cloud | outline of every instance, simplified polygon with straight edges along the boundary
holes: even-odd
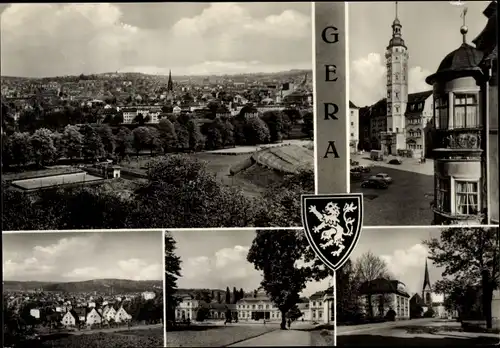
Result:
[[[73,279],[99,279],[112,278],[136,280],[157,280],[162,278],[162,266],[159,264],[148,264],[146,261],[137,259],[130,259],[128,260],[120,260],[113,265],[109,265],[105,268],[89,267],[76,268],[64,274],[63,277]]]
[[[366,56],[355,60],[350,64],[350,74],[349,78],[350,86],[350,99],[357,105],[365,106],[373,104],[379,100],[386,97],[387,93],[386,87],[387,71],[384,58],[379,53],[370,53]],[[408,77],[409,81],[408,85],[409,93],[414,93],[432,89],[425,81],[425,78],[431,74],[431,72],[420,67],[411,67],[408,72]]]
[[[182,277],[180,281],[185,287],[196,288],[225,288],[226,286],[233,287],[231,286],[241,287],[247,290],[256,289],[259,285],[261,280],[261,276],[260,272],[256,271],[253,265],[246,260],[247,255],[249,250],[248,246],[237,245],[231,248],[223,248],[208,256],[197,256],[186,259],[182,264]]]
[[[192,66],[195,72],[212,73],[211,68],[228,73],[241,72],[240,65],[249,72],[256,72],[271,67],[312,67],[311,46],[312,42],[310,17],[296,10],[285,10],[280,13],[259,17],[253,14],[246,4],[230,3],[212,3],[199,14],[177,19],[170,27],[146,28],[125,23],[122,8],[117,4],[12,4],[0,14],[2,43],[1,66],[3,75],[42,76],[105,72],[128,69],[144,69],[148,71],[163,71],[170,69],[177,74],[193,74]],[[166,10],[172,10],[173,4],[164,4]],[[207,62],[221,62],[227,65],[215,64]]]
[[[421,288],[421,279],[420,275],[422,274],[426,259],[428,255],[428,250],[424,244],[416,244],[406,249],[397,249],[390,255],[382,255],[380,256],[387,264],[389,272],[397,279],[403,281],[410,292],[418,292]]]
[[[127,235],[92,233],[82,233],[78,236],[61,238],[62,234],[52,233],[45,236],[51,242],[41,245],[32,244],[24,249],[16,245],[18,252],[5,255],[3,265],[3,271],[4,279],[12,280],[67,281],[75,281],[104,278],[113,278],[137,280],[153,280],[162,279],[163,269],[160,249],[157,254],[149,251],[144,252],[144,246],[139,244],[137,240],[133,240],[133,245],[127,239]],[[155,259],[150,257],[151,253],[160,256]],[[149,242],[149,236],[145,236],[144,242]],[[134,250],[138,250],[138,256],[134,256]]]

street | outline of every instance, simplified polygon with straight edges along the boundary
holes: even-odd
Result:
[[[309,331],[287,330],[281,330],[277,329],[277,330],[269,332],[264,334],[229,346],[230,347],[248,347],[271,346],[311,346],[311,334]]]
[[[460,323],[447,321],[434,318],[427,318],[425,319],[415,319],[407,321],[388,322],[382,323],[362,325],[342,326],[337,327],[337,345],[342,346],[360,346],[364,345],[377,346],[456,346],[487,345],[494,344],[499,342],[499,334],[468,333],[461,331]]]
[[[163,324],[155,324],[151,325],[143,325],[131,326],[130,328],[126,327],[109,328],[103,329],[97,329],[87,330],[75,331],[69,332],[70,334],[75,335],[96,334],[94,333],[111,333],[125,331],[133,331],[142,330],[155,329],[163,327]]]
[[[361,182],[351,182],[351,193],[363,193],[364,197],[363,218],[363,224],[367,226],[394,225],[402,226],[415,225],[430,225],[433,219],[433,214],[430,205],[433,199],[434,182],[432,161],[430,160],[423,164],[418,164],[417,159],[403,159],[402,165],[392,165],[387,163],[388,159],[378,162],[367,159],[368,154],[362,155],[352,155],[351,159],[357,161],[362,165],[372,165],[371,172],[363,174],[363,180],[379,173],[386,173],[393,179],[393,183],[386,189],[361,188]]]

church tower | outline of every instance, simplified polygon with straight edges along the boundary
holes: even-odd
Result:
[[[171,74],[171,70],[169,70],[169,75],[167,85],[167,100],[172,101],[173,99],[173,84]]]
[[[424,283],[423,281],[422,297],[424,304],[428,307],[432,307],[432,291],[428,269],[427,259],[426,258],[425,266]]]
[[[398,1],[395,4],[395,18],[392,25],[392,37],[386,49],[387,85],[387,128],[385,134],[382,135],[382,142],[386,147],[382,149],[389,154],[397,155],[397,149],[406,149],[405,122],[405,115],[408,98],[408,61],[409,57],[407,48],[402,37],[402,26],[398,18]]]

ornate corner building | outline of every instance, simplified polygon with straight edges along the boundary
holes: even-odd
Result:
[[[434,224],[442,225],[455,224],[474,224],[489,223],[492,219],[498,221],[498,216],[489,216],[489,212],[498,211],[498,169],[497,130],[498,106],[496,88],[496,33],[485,29],[475,41],[476,47],[471,46],[466,41],[467,30],[464,12],[464,24],[460,29],[463,39],[462,45],[444,58],[435,73],[427,77],[426,82],[433,86],[434,109],[433,114],[434,129],[432,137],[434,152],[434,162],[435,182],[433,207],[434,211]],[[492,2],[484,13],[494,22],[493,31],[496,26],[496,2]],[[496,196],[487,197],[495,186]],[[483,44],[477,43],[489,41],[491,45]],[[490,126],[495,130],[492,134]]]

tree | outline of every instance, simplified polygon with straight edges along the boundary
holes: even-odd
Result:
[[[177,121],[175,123],[174,121],[174,126],[175,132],[177,136],[177,145],[176,143],[177,150],[182,151],[188,150],[190,145],[189,141],[190,137],[190,135],[186,127]]]
[[[189,149],[192,151],[200,151],[204,148],[205,144],[205,138],[201,133],[199,125],[193,120],[189,120],[186,124],[186,128],[188,132],[189,136]]]
[[[260,203],[255,222],[256,226],[267,227],[294,226],[299,226],[302,224],[301,213],[301,203],[300,198],[302,194],[310,193],[314,193],[314,172],[311,170],[303,170],[296,174],[285,175],[283,180],[269,186],[264,193],[263,199]]]
[[[366,252],[357,259],[355,264],[355,268],[356,276],[360,283],[361,284],[366,284],[366,288],[370,290],[370,285],[374,280],[381,279],[389,279],[389,273],[385,261],[371,252]],[[373,296],[369,293],[367,299],[368,311],[368,315],[372,318],[374,314],[373,307]]]
[[[103,124],[96,127],[96,130],[100,137],[102,141],[103,146],[106,156],[111,156],[114,154],[115,146],[116,148],[115,138],[113,134],[112,130],[110,126],[106,124]]]
[[[158,128],[160,135],[161,140],[163,149],[165,153],[170,152],[176,148],[177,136],[174,124],[167,119],[168,118],[164,118],[159,121]]]
[[[158,129],[153,127],[148,127],[150,132],[150,141],[148,145],[151,154],[163,151],[161,135]]]
[[[83,136],[80,132],[77,126],[71,125],[67,125],[64,129],[62,135],[63,140],[65,144],[66,151],[65,156],[71,159],[78,158],[82,157],[82,153],[83,141],[84,141]]]
[[[268,111],[264,113],[262,118],[267,125],[270,133],[270,142],[278,142],[282,140],[283,136],[283,117],[281,113],[276,111]]]
[[[113,125],[118,125],[123,123],[124,121],[123,113],[121,112],[120,112],[113,116],[112,117],[111,122],[109,122]]]
[[[307,282],[312,280],[319,281],[327,277],[330,272],[320,260],[316,259],[315,255],[308,243],[303,231],[296,231],[284,230],[280,231],[270,230],[258,230],[246,259],[252,263],[256,269],[263,272],[262,286],[281,313],[281,329],[286,329],[286,313],[293,308],[300,300],[300,294],[305,287]],[[305,266],[297,267],[297,261],[302,261]]]
[[[298,319],[303,316],[303,314],[300,310],[297,305],[296,305],[287,312],[286,317],[291,320],[294,321]]]
[[[32,144],[29,133],[25,132],[22,133],[16,132],[11,135],[7,137],[8,140],[5,152],[7,156],[14,164],[23,165],[23,166],[29,164],[33,159],[33,149]]]
[[[141,113],[139,113],[133,120],[134,123],[137,123],[142,126],[143,124],[144,126],[145,120],[145,119]]]
[[[165,231],[165,283],[166,305],[167,303],[166,311],[167,327],[170,322],[175,322],[175,309],[178,303],[177,299],[175,296],[177,289],[177,280],[181,275],[181,260],[175,253],[176,247],[176,243],[169,231]]]
[[[132,146],[133,138],[132,132],[127,128],[125,127],[121,127],[116,135],[115,139],[116,145],[115,151],[119,157],[123,159]]]
[[[104,146],[101,138],[95,128],[90,125],[86,124],[80,128],[80,132],[83,136],[83,142],[82,153],[84,158],[88,160],[97,161],[98,159],[103,157],[104,153]]]
[[[336,281],[337,311],[336,315],[339,322],[345,323],[346,322],[357,322],[360,318],[361,311],[358,304],[359,292],[359,281],[355,272],[354,266],[350,258],[337,272],[335,277]]]
[[[45,128],[40,128],[35,131],[31,136],[31,144],[34,151],[34,159],[38,166],[42,166],[53,161],[57,154],[57,150],[54,145],[53,140],[53,135],[51,131]]]
[[[481,285],[483,297],[483,312],[488,328],[492,328],[492,318],[491,303],[494,290],[499,288],[498,282],[500,269],[499,264],[500,251],[498,241],[498,228],[473,228],[466,227],[462,228],[447,229],[441,232],[440,238],[432,238],[423,242],[429,248],[430,258],[436,266],[445,268],[442,275],[444,279],[436,282],[434,291],[441,293],[453,294],[460,299],[460,292],[464,291],[467,286]]]
[[[243,290],[244,289],[240,288],[239,295],[239,299],[243,299],[245,295]]]
[[[270,140],[270,134],[269,129],[267,125],[261,118],[254,116],[247,118],[244,130],[245,138],[248,145],[254,145],[264,143],[268,143]]]
[[[147,228],[165,226],[176,228],[193,228],[197,227],[202,228],[228,226],[248,226],[252,224],[254,218],[255,210],[253,203],[239,191],[223,185],[207,168],[207,163],[186,155],[166,155],[161,158],[152,160],[149,165],[147,184],[139,189],[136,197],[138,209],[136,216],[132,218],[136,227],[143,226]],[[144,219],[144,214],[148,215],[148,219]]]
[[[225,302],[226,304],[230,304],[231,302],[231,295],[229,287],[226,288],[225,298]]]
[[[143,150],[149,147],[152,139],[152,136],[149,128],[144,126],[143,126],[135,128],[132,132],[133,137],[132,144],[133,148],[137,151],[136,152],[137,157],[142,149]]]
[[[314,135],[314,120],[313,113],[309,112],[304,115],[303,119],[302,132],[310,139],[312,139]]]
[[[54,146],[56,149],[56,154],[54,158],[54,160],[60,159],[62,157],[66,154],[66,146],[62,133],[61,133],[57,131],[53,131],[52,135]]]
[[[202,130],[206,138],[205,148],[208,150],[214,150],[223,148],[224,144],[223,134],[218,124],[214,121],[215,122],[205,123]]]
[[[238,293],[235,287],[233,287],[233,293],[232,291],[233,297],[233,301],[232,303],[236,304],[239,299],[238,297]]]
[[[221,301],[221,294],[219,290],[217,293],[217,303],[219,303],[220,305]]]

